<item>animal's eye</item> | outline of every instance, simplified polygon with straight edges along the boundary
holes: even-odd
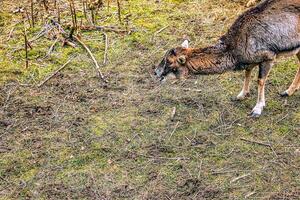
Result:
[[[172,70],[175,74],[178,70],[177,68],[173,68]]]

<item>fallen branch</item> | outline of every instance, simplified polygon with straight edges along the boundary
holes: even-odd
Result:
[[[41,87],[53,77],[68,65],[75,57],[76,56],[72,56],[66,63],[59,68],[53,73],[49,76],[43,81],[39,84],[38,85],[37,87],[41,88],[39,87]]]
[[[95,68],[97,72],[100,79],[102,79],[103,82],[107,83],[107,82],[104,77],[100,69],[100,66],[99,66],[97,61],[92,53],[85,43],[82,42],[77,36],[73,36],[74,39],[83,46],[90,56],[93,61],[95,65]]]

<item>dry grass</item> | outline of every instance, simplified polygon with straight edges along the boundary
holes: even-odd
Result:
[[[1,57],[0,116],[0,199],[245,199],[298,199],[300,188],[300,137],[299,92],[287,99],[281,99],[277,93],[287,88],[296,70],[296,59],[280,62],[272,72],[267,87],[267,106],[263,116],[258,119],[250,119],[247,114],[255,103],[257,90],[253,87],[251,98],[239,103],[229,100],[240,91],[242,80],[242,73],[231,73],[215,76],[205,76],[193,77],[187,81],[171,84],[159,85],[151,75],[151,65],[157,63],[166,50],[179,44],[184,34],[191,38],[193,47],[213,43],[245,8],[246,1],[205,0],[197,1],[157,1],[132,0],[123,3],[123,14],[131,13],[130,25],[138,31],[129,35],[109,34],[110,46],[108,54],[110,63],[102,70],[109,80],[109,87],[102,87],[84,50],[58,47],[49,58],[43,58],[53,41],[43,39],[34,45],[30,53],[30,70],[23,69],[24,53],[12,51],[22,43],[18,26],[10,42],[4,41],[17,17],[8,12],[13,6],[8,3],[2,13],[1,42],[0,53]],[[103,58],[104,43],[100,34],[95,32],[81,34],[99,61]],[[66,61],[74,51],[80,55],[70,65],[41,88],[34,86]],[[100,12],[99,24],[119,24],[116,8],[113,4],[110,13]],[[30,31],[30,37],[38,32],[40,27]],[[242,139],[270,144],[265,146]],[[158,34],[153,34],[165,26],[169,26]],[[176,112],[173,120],[171,115],[175,106]],[[28,86],[18,84],[18,82],[29,84]]]

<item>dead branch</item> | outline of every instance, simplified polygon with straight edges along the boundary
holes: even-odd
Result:
[[[73,37],[78,43],[84,47],[84,48],[88,53],[93,61],[95,65],[95,68],[97,72],[99,77],[103,82],[107,83],[107,82],[104,77],[100,69],[100,66],[99,66],[97,61],[92,53],[85,43],[80,40],[77,36],[73,36]]]
[[[68,65],[76,56],[72,56],[68,61],[59,68],[53,73],[49,76],[43,81],[39,84],[38,85],[37,87],[41,88],[39,87],[41,87],[53,77]]]

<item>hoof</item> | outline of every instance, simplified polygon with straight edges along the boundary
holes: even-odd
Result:
[[[230,97],[230,100],[234,102],[237,102],[242,100],[236,97]]]
[[[231,100],[234,101],[240,101],[245,100],[245,99],[250,97],[250,95],[251,97],[250,92],[249,92],[244,95],[239,95],[235,97],[231,97]]]
[[[288,97],[290,95],[286,92],[288,91],[285,91],[279,94],[281,95],[279,96],[284,97]]]
[[[261,114],[253,112],[251,112],[250,115],[251,118],[258,118],[262,115]]]

